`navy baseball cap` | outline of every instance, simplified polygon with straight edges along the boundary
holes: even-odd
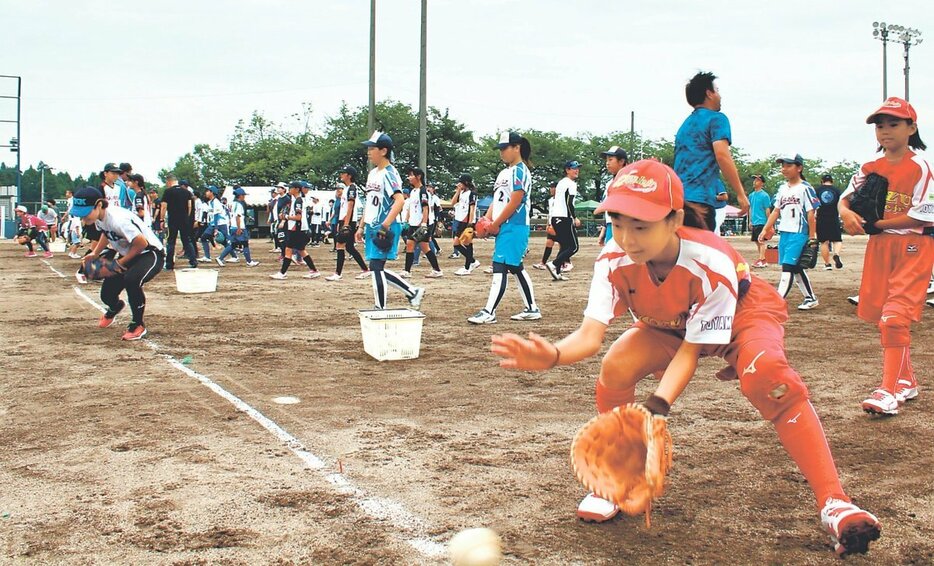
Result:
[[[218,188],[216,186],[212,185],[209,185],[205,187],[204,191],[210,190],[211,192],[216,194],[218,192]]]
[[[578,169],[582,166],[581,165],[578,161],[574,160],[569,160],[571,161],[567,161],[565,165],[565,169]]]
[[[500,137],[498,142],[496,146],[499,149],[503,149],[510,145],[515,145],[520,143],[522,139],[521,135],[515,132],[503,132]]]
[[[86,186],[77,190],[73,195],[72,207],[70,214],[76,217],[83,218],[92,212],[98,200],[104,198],[102,193],[96,188],[90,186]]]
[[[299,189],[303,187],[303,183],[300,181],[293,181],[289,184],[289,188],[299,188]]]
[[[462,183],[466,185],[472,185],[473,181],[472,177],[470,174],[464,173],[459,176],[458,181],[458,182]]]
[[[763,175],[759,174],[755,174],[751,176],[753,180],[757,179],[764,182],[765,180]]]
[[[384,148],[393,149],[393,139],[387,134],[376,130],[371,137],[366,141],[362,142],[363,146],[370,147]]]
[[[827,181],[831,182],[833,181],[833,177],[832,175],[828,173],[821,176],[822,181]]]
[[[238,187],[234,188],[233,193],[236,196],[242,196],[246,195],[246,191],[242,188],[241,187]]]
[[[610,147],[607,151],[601,152],[601,157],[615,157],[618,159],[629,160],[626,151],[622,148],[615,145]]]
[[[123,172],[123,169],[115,163],[111,162],[104,165],[103,172],[119,172],[117,173]]]
[[[338,173],[345,173],[351,175],[351,177],[355,178],[358,176],[358,172],[356,168],[351,165],[345,165]]]
[[[785,154],[780,156],[776,159],[776,163],[789,164],[804,165],[804,161],[803,157],[799,154],[794,154],[792,157],[791,154]]]
[[[179,185],[186,186],[190,186],[189,181],[185,179],[181,179],[180,181],[179,179]]]

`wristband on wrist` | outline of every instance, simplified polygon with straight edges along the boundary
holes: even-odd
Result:
[[[559,362],[560,356],[560,351],[556,345],[555,346],[555,356],[550,367],[551,368],[553,368],[557,366]]]
[[[643,406],[647,409],[654,415],[658,415],[666,417],[668,416],[670,409],[670,404],[664,399],[656,395],[652,394],[643,402]]]

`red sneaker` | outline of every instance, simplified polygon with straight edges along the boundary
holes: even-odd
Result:
[[[49,252],[44,252],[44,258],[48,259],[49,258],[53,258],[53,254],[50,250]]]
[[[32,251],[29,251],[25,253],[25,257],[29,258],[36,257],[37,257],[37,255],[36,253]]]
[[[147,331],[143,325],[135,325],[131,324],[123,335],[122,340],[128,341],[132,341],[139,340],[144,337],[147,333]]]

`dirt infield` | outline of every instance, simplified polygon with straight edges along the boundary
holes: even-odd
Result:
[[[222,270],[217,294],[179,295],[170,272],[147,284],[149,344],[119,341],[127,313],[111,329],[97,330],[98,311],[76,292],[71,258],[24,259],[19,246],[0,244],[0,548],[0,562],[56,564],[433,564],[452,534],[464,528],[486,525],[501,533],[507,563],[580,564],[837,563],[806,484],[783,451],[771,426],[758,417],[736,386],[712,378],[721,361],[704,361],[669,419],[676,450],[670,488],[654,510],[651,530],[638,518],[625,517],[597,527],[577,522],[573,512],[583,492],[572,476],[567,456],[573,433],[594,414],[593,388],[601,358],[539,374],[500,370],[488,351],[491,332],[533,330],[555,340],[577,327],[585,304],[596,243],[584,240],[569,282],[552,282],[545,271],[533,271],[534,288],[545,317],[534,323],[508,320],[522,305],[512,279],[495,326],[470,326],[464,320],[486,302],[489,276],[454,277],[458,261],[443,259],[444,280],[424,280],[427,266],[416,268],[416,279],[429,289],[421,310],[427,315],[419,360],[378,363],[363,352],[356,310],[372,304],[371,281],[357,281],[350,261],[343,282],[307,281],[294,265],[286,282],[267,279],[275,267],[266,242],[253,242],[261,267],[230,264]],[[884,533],[868,557],[848,558],[848,563],[934,564],[934,452],[934,404],[929,386],[934,359],[931,315],[914,329],[914,362],[923,393],[896,418],[871,419],[858,404],[880,380],[879,336],[872,326],[858,322],[845,297],[856,292],[866,239],[847,239],[843,270],[811,274],[821,305],[810,313],[795,310],[801,298],[794,288],[786,341],[790,359],[809,385],[847,489],[855,502],[880,516]],[[201,382],[169,362],[190,356],[189,368],[250,405],[295,437],[291,448]],[[311,250],[325,275],[333,268],[333,256],[323,247]],[[304,450],[323,462],[318,470],[295,455]],[[737,237],[733,244],[751,258],[753,244]],[[534,240],[528,264],[538,261],[542,240]],[[481,242],[478,257],[488,265],[491,245]],[[273,397],[298,396],[299,404],[278,405]],[[79,289],[97,301],[98,286],[90,283]],[[773,267],[759,274],[774,284],[779,272]],[[642,399],[655,385],[647,379],[636,393]],[[406,304],[393,290],[390,305]],[[611,327],[611,339],[626,326]]]

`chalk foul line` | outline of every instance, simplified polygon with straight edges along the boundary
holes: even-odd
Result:
[[[161,346],[145,337],[142,341],[174,368],[197,381],[232,404],[237,409],[246,414],[280,441],[310,469],[316,471],[341,494],[346,495],[368,516],[387,523],[406,536],[405,542],[422,555],[429,558],[438,558],[446,555],[446,545],[432,540],[426,534],[427,524],[424,520],[408,511],[403,504],[391,499],[371,496],[353,484],[347,476],[341,473],[328,471],[324,460],[313,453],[299,440],[273,421],[235,395],[226,390],[207,376],[193,370],[171,355],[163,352]],[[106,308],[90,297],[79,286],[72,286],[77,295],[100,312],[106,312]]]

